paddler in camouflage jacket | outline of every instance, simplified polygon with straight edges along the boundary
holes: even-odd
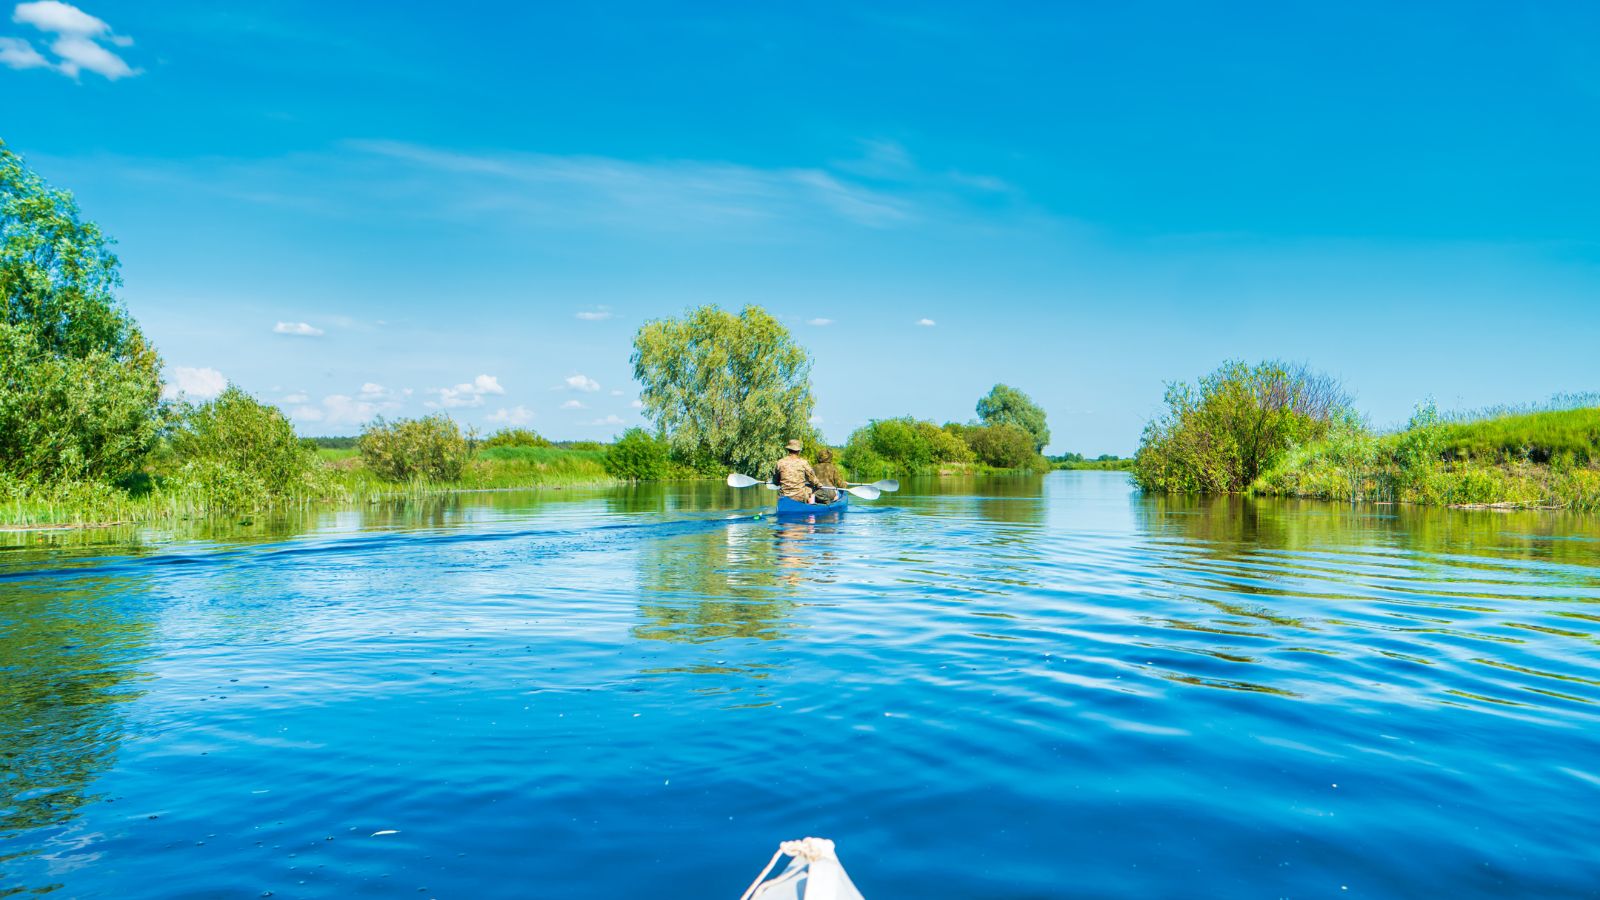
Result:
[[[818,479],[812,467],[801,455],[803,447],[799,440],[789,440],[786,445],[787,455],[776,463],[772,482],[777,485],[781,496],[805,503],[812,503],[812,489],[819,486]]]

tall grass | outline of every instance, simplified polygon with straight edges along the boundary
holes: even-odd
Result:
[[[263,498],[249,508],[240,508],[192,483],[163,479],[146,479],[130,487],[91,482],[69,483],[40,487],[0,481],[0,527],[18,528],[176,522],[225,516],[240,520],[272,512],[357,505],[460,491],[618,484],[604,467],[605,450],[571,450],[554,447],[500,447],[479,451],[455,480],[442,481],[418,478],[398,482],[382,479],[362,464],[352,448],[320,449],[318,456],[326,476],[321,491],[298,492]]]
[[[1550,409],[1513,412],[1478,420],[1438,415],[1425,406],[1404,430],[1381,436],[1347,431],[1291,450],[1252,485],[1253,493],[1351,501],[1415,503],[1429,505],[1496,505],[1600,510],[1600,408]]]

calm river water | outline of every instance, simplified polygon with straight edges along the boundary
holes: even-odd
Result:
[[[737,897],[783,838],[829,836],[868,900],[916,897],[1594,896],[1600,874],[1600,523],[1577,516],[1142,498],[1120,473],[1062,473],[1045,478],[915,484],[830,522],[784,522],[738,510],[772,495],[707,486],[469,495],[419,507],[325,514],[194,534],[0,535],[0,742],[0,896],[51,888],[68,897]]]

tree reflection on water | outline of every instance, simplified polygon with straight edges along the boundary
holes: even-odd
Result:
[[[125,728],[118,705],[141,695],[138,686],[155,628],[143,578],[126,574],[60,582],[31,579],[0,583],[0,772],[0,842],[26,831],[65,824],[84,806],[101,798],[91,791],[96,779],[113,765]],[[0,853],[0,867],[22,854]],[[11,892],[0,882],[0,896]]]

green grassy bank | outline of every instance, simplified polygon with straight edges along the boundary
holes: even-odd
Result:
[[[1253,494],[1300,497],[1350,501],[1413,503],[1431,505],[1528,507],[1600,510],[1600,407],[1504,413],[1480,418],[1441,419],[1427,410],[1402,431],[1376,436],[1351,429],[1290,450],[1251,485]]]
[[[245,517],[270,511],[315,506],[362,504],[400,498],[461,491],[619,484],[604,468],[604,449],[572,449],[557,447],[498,447],[478,450],[456,479],[445,481],[418,478],[400,482],[384,480],[367,468],[353,448],[321,448],[316,453],[323,478],[314,479],[318,490],[287,493],[246,509],[234,508],[203,487],[157,476],[140,477],[121,484],[74,482],[42,487],[0,486],[0,528],[66,527],[179,521],[222,515]]]

